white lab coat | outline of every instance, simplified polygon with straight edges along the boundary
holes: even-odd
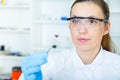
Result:
[[[96,57],[94,61],[93,60],[92,64],[86,65],[83,64],[80,58],[79,58],[75,49],[71,49],[73,50],[68,50],[61,53],[57,53],[52,55],[52,52],[48,57],[48,62],[42,66],[43,80],[120,80],[120,56],[113,53],[108,52],[102,49],[101,49],[99,53]],[[18,80],[24,80],[22,75],[21,78]]]

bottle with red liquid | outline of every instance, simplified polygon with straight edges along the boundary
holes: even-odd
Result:
[[[12,68],[12,76],[11,74],[12,78],[10,79],[14,80],[18,80],[22,72],[21,69],[21,67],[17,66],[16,66]]]

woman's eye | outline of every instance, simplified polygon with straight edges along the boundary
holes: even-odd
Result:
[[[72,19],[71,22],[75,24],[78,24],[79,22],[79,20],[77,19]]]
[[[98,23],[98,21],[93,19],[90,19],[89,22],[92,23]]]

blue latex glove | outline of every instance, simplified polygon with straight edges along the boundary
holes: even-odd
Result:
[[[32,55],[28,56],[23,60],[22,65],[22,70],[25,80],[42,80],[42,73],[40,67],[41,69],[41,66],[47,62],[47,58],[48,54],[47,51],[43,51],[41,52],[33,53]]]

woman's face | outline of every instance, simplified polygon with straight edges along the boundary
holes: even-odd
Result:
[[[70,29],[73,42],[75,44],[76,48],[82,51],[91,51],[97,49],[99,49],[101,45],[101,41],[103,36],[109,32],[109,26],[110,26],[108,22],[105,26],[105,23],[100,21],[96,22],[92,22],[95,23],[97,26],[94,27],[88,24],[87,23],[88,21],[86,20],[85,22],[85,19],[82,19],[81,23],[80,21],[81,25],[77,25],[80,27],[76,29],[73,29],[75,25],[72,25],[72,23],[70,23]],[[73,6],[71,13],[71,17],[90,17],[104,19],[104,15],[102,11],[101,6],[100,8],[97,4],[90,2],[80,2],[82,3],[78,3]],[[88,25],[92,28],[87,28]]]

